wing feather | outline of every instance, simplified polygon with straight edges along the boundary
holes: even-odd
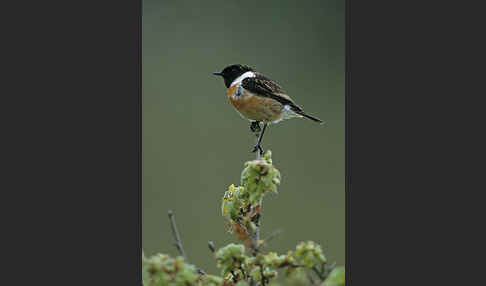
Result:
[[[296,105],[293,101],[279,85],[275,82],[259,73],[255,73],[255,77],[249,77],[244,79],[241,83],[242,87],[254,94],[258,96],[266,97],[271,98],[279,102],[283,105],[288,105],[292,107],[296,111],[301,111],[301,108]]]

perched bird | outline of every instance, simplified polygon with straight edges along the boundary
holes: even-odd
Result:
[[[263,155],[263,149],[261,143],[267,125],[271,123],[277,123],[283,120],[295,117],[305,117],[319,123],[324,123],[320,119],[305,113],[286,93],[276,82],[272,80],[248,66],[239,64],[236,64],[225,67],[221,72],[214,72],[213,75],[222,76],[227,89],[226,94],[232,104],[242,117],[251,121],[250,129],[254,132],[261,132],[255,145],[252,152],[260,151]],[[260,129],[260,122],[263,122],[263,130]]]

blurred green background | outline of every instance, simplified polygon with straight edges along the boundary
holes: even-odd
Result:
[[[263,148],[272,150],[274,163],[283,176],[278,195],[267,196],[264,201],[262,237],[278,229],[284,232],[266,248],[280,253],[292,250],[300,240],[313,240],[321,244],[328,259],[342,265],[345,259],[344,94],[344,1],[230,1],[144,0],[144,7],[142,45],[143,98],[142,133],[143,148],[142,215],[142,244],[146,255],[160,252],[176,255],[167,215],[168,208],[173,210],[189,261],[213,274],[218,273],[215,261],[207,246],[207,240],[213,240],[217,249],[236,239],[226,231],[220,208],[221,198],[230,184],[239,185],[244,162],[255,158],[250,151],[255,141],[249,130],[249,123],[237,114],[226,97],[222,79],[211,74],[233,63],[247,64],[277,81],[304,110],[326,121],[327,128],[305,119],[293,119],[268,127],[263,142]]]

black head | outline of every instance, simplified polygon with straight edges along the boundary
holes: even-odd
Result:
[[[215,75],[222,76],[224,80],[226,88],[227,87],[228,88],[233,81],[241,75],[249,71],[254,71],[251,67],[244,65],[239,64],[235,64],[225,67],[221,72],[217,72],[213,73]]]

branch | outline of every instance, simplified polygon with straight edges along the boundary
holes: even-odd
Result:
[[[254,229],[248,229],[247,231],[249,235],[250,239],[251,246],[253,250],[253,256],[257,255],[260,249],[259,241],[260,239],[260,217],[259,212],[261,211],[261,203],[259,207],[258,205],[258,209],[255,209],[252,205],[251,208],[250,213],[253,214],[256,210],[258,213],[256,216],[256,220],[252,222],[256,225]]]
[[[253,255],[256,256],[260,249],[259,245],[260,235],[260,221],[259,223],[260,217],[258,213],[258,216],[255,222],[254,222],[256,226],[254,230],[249,230],[249,232],[253,249]],[[260,161],[261,157],[260,150],[256,150],[256,159]],[[261,130],[257,132],[255,132],[256,138],[256,143],[258,143],[258,141],[260,134]],[[260,209],[258,209],[258,212],[260,212],[262,207],[260,204]],[[252,208],[251,212],[253,213],[254,210]]]
[[[326,274],[325,274],[323,270],[323,272],[319,271],[317,267],[315,266],[313,267],[312,268],[312,269],[317,275],[321,281],[321,282],[325,280],[326,276]]]
[[[256,139],[256,143],[258,143],[258,139],[260,135],[261,130],[256,132],[255,131]],[[260,154],[260,150],[257,150],[256,153],[256,159],[259,160],[261,156]],[[258,125],[259,126],[260,126],[259,122]]]
[[[311,275],[308,273],[307,272],[307,277],[309,280],[311,284],[312,285],[316,285],[314,280],[313,280]]]
[[[178,250],[180,253],[180,254],[184,259],[187,263],[187,259],[185,253],[183,249],[182,242],[178,233],[174,217],[172,210],[169,210],[168,213],[169,218],[171,225],[173,236],[175,241],[175,245]]]
[[[178,250],[180,254],[184,259],[186,263],[188,262],[183,248],[181,239],[178,231],[176,225],[174,215],[171,209],[170,211],[169,209],[168,214],[169,218],[173,235],[175,241],[175,245]],[[198,274],[202,275],[206,275],[205,271],[203,269],[199,268],[197,270]]]
[[[266,279],[264,275],[264,272],[263,267],[260,263],[259,268],[260,266],[260,274],[262,277],[261,282],[262,286],[264,286],[266,281]]]
[[[264,240],[264,245],[271,241],[273,239],[280,235],[282,232],[282,230],[277,230],[273,232],[267,236]]]

